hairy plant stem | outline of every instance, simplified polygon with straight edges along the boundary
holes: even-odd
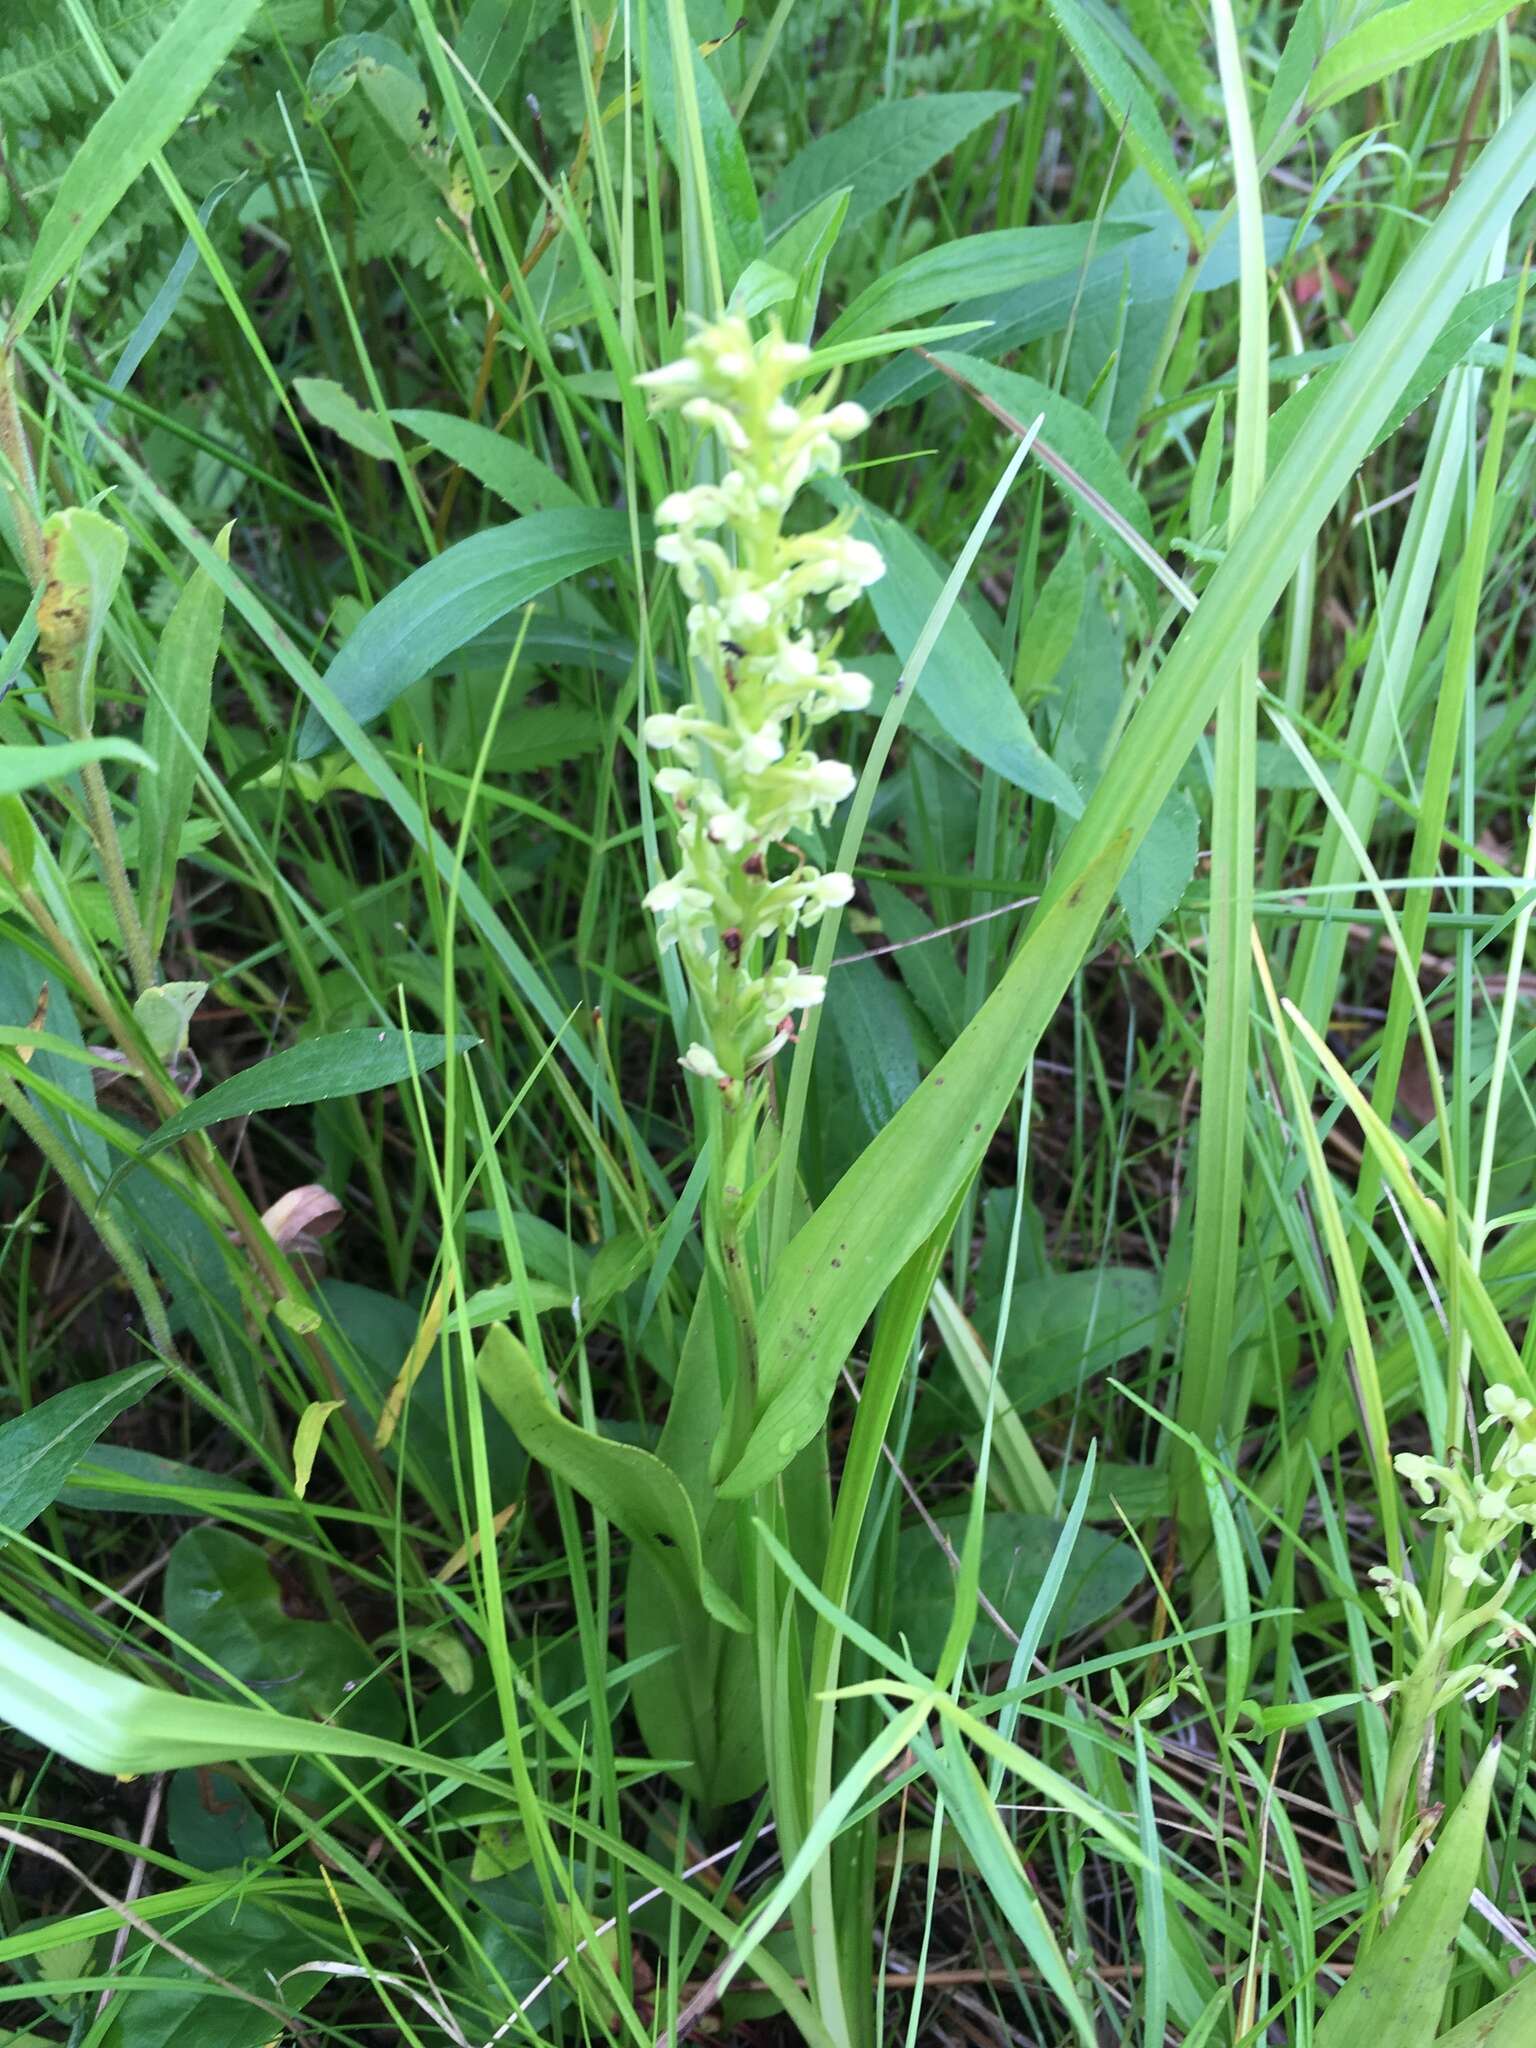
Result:
[[[30,1101],[23,1086],[10,1075],[0,1073],[0,1107],[8,1113],[45,1158],[87,1218],[139,1304],[153,1347],[168,1364],[180,1363],[165,1311],[145,1261],[97,1198],[97,1193],[64,1139]]]
[[[101,764],[91,761],[80,770],[89,828],[95,844],[138,994],[155,982],[154,964],[128,879]],[[0,452],[16,480],[7,490],[27,573],[35,589],[42,590],[47,574],[46,554],[38,515],[36,473],[16,393],[14,353],[0,349]],[[88,723],[80,723],[68,736],[83,741],[92,738]]]
[[[141,1046],[125,1028],[120,1009],[35,893],[19,883],[9,854],[0,848],[0,875],[104,1030],[115,1043],[162,1121],[184,1106],[179,1092],[144,1063]],[[203,1137],[187,1147],[190,1169],[231,1227],[274,1303],[292,1293],[285,1262],[213,1146]],[[387,1464],[355,1409],[347,1402],[333,1363],[313,1331],[297,1337],[313,1364],[318,1381],[343,1405],[343,1417],[386,1498],[394,1485]],[[95,1207],[95,1194],[81,1176],[72,1181],[52,1152],[46,1153],[63,1181],[98,1231],[104,1219]],[[235,1389],[231,1405],[254,1427],[261,1427],[264,1417],[250,1414],[240,1390]],[[148,1272],[136,1252],[131,1252],[148,1282]],[[160,1326],[169,1330],[160,1309]],[[11,1105],[0,1095],[0,1108]],[[20,1115],[16,1120],[32,1133]]]
[[[41,586],[45,572],[45,557],[37,505],[36,477],[29,443],[20,414],[15,385],[15,359],[11,348],[0,349],[0,450],[16,481],[6,490],[13,513],[26,572],[35,589]]]
[[[124,946],[136,994],[141,994],[155,983],[156,971],[146,935],[130,885],[101,764],[89,761],[80,771],[89,825]]]

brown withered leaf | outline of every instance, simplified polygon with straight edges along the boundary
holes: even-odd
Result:
[[[45,979],[41,985],[37,1006],[28,1029],[35,1032],[41,1032],[45,1027],[49,1007],[50,985]],[[30,1065],[36,1047],[29,1046],[17,1047],[18,1057],[24,1065]]]
[[[317,1184],[305,1184],[284,1194],[263,1213],[262,1223],[279,1249],[294,1256],[315,1256],[322,1250],[318,1240],[336,1228],[343,1214],[341,1202],[328,1190]]]

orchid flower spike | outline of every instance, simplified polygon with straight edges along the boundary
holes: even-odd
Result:
[[[716,437],[729,464],[722,478],[665,496],[656,510],[658,558],[672,566],[689,601],[688,642],[704,700],[650,715],[641,730],[646,747],[664,759],[653,778],[674,819],[678,865],[646,893],[663,945],[679,947],[705,1031],[680,1063],[736,1104],[793,1031],[793,1016],[823,1000],[824,979],[797,966],[788,941],[853,896],[851,876],[811,866],[793,840],[798,829],[826,825],[856,785],[852,769],[809,745],[814,730],[836,714],[865,709],[873,692],[868,678],[839,664],[826,618],[846,609],[885,572],[880,552],[842,514],[809,531],[785,532],[785,514],[806,482],[838,471],[844,444],[869,425],[863,409],[822,387],[796,404],[785,393],[803,374],[809,351],[774,328],[757,340],[739,316],[729,315],[695,334],[681,359],[637,378],[654,411],[674,409]]]

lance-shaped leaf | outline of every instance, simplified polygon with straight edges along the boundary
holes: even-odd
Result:
[[[997,230],[959,238],[925,250],[877,276],[821,337],[823,347],[881,332],[972,295],[1016,289],[1043,280],[1080,273],[1092,257],[1146,232],[1145,222],[1101,222]]]
[[[831,193],[851,187],[845,224],[849,233],[881,207],[900,197],[987,121],[1007,113],[1016,100],[1012,92],[974,91],[924,94],[871,107],[841,127],[816,139],[798,154],[773,181],[765,197],[765,211],[775,232],[782,230]]]
[[[713,1618],[733,1630],[746,1631],[746,1616],[706,1568],[693,1504],[682,1481],[661,1459],[642,1449],[601,1437],[568,1420],[552,1404],[543,1375],[524,1346],[502,1325],[489,1332],[476,1359],[481,1388],[533,1458],[576,1490],[650,1557],[680,1592],[700,1600]]]
[[[138,1366],[64,1390],[0,1426],[0,1527],[15,1533],[23,1530],[58,1498],[79,1461],[116,1417],[143,1396],[161,1376],[160,1366]]]
[[[331,664],[325,680],[349,712],[363,724],[380,714],[406,689],[450,655],[523,604],[572,575],[614,558],[628,546],[628,521],[622,513],[580,507],[539,512],[458,543],[405,579],[366,614]],[[304,759],[324,749],[331,737],[323,717],[312,706],[301,728],[296,752]]]
[[[121,1777],[253,1758],[288,1755],[350,1757],[461,1781],[504,1800],[507,1784],[454,1757],[413,1750],[367,1731],[152,1687],[79,1655],[24,1624],[0,1614],[0,1719],[84,1768]]]
[[[388,1027],[356,1029],[308,1040],[256,1063],[194,1100],[154,1131],[135,1157],[116,1170],[106,1193],[139,1161],[148,1159],[183,1137],[217,1123],[267,1110],[351,1097],[376,1088],[399,1084],[444,1062],[451,1041],[436,1034],[402,1033]],[[472,1050],[479,1039],[454,1040],[460,1052]]]
[[[1397,1913],[1329,2004],[1314,2037],[1316,2048],[1351,2048],[1368,2039],[1378,2048],[1430,2048],[1436,2037],[1442,2005],[1455,1959],[1457,1939],[1482,1863],[1490,1798],[1501,1748],[1496,1740],[1484,1755],[1430,1857],[1414,1879]]]
[[[196,567],[164,626],[156,658],[154,687],[145,716],[144,744],[159,774],[139,781],[139,907],[151,953],[157,955],[163,942],[182,834],[190,814],[208,730],[213,676],[224,618],[224,594],[206,571]],[[232,521],[218,535],[213,546],[221,561],[228,561]]]
[[[1338,40],[1321,59],[1312,77],[1310,101],[1318,111],[1362,90],[1394,72],[1421,62],[1445,46],[1492,28],[1509,10],[1506,0],[1403,0],[1403,4],[1386,7]]]

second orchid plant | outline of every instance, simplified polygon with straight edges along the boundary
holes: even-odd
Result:
[[[1416,1778],[1426,1765],[1437,1717],[1458,1698],[1485,1700],[1517,1683],[1514,1663],[1493,1661],[1503,1652],[1536,1640],[1508,1606],[1523,1569],[1518,1555],[1501,1571],[1498,1556],[1512,1535],[1536,1527],[1536,1406],[1508,1386],[1496,1383],[1487,1389],[1482,1434],[1492,1436],[1491,1453],[1477,1470],[1461,1459],[1443,1463],[1416,1453],[1398,1453],[1394,1468],[1413,1488],[1426,1520],[1440,1525],[1443,1534],[1441,1582],[1429,1601],[1414,1583],[1385,1565],[1371,1572],[1388,1614],[1404,1623],[1412,1661],[1404,1679],[1380,1689],[1376,1698],[1397,1697],[1398,1709],[1382,1807],[1378,1859],[1384,1877],[1397,1881]]]

